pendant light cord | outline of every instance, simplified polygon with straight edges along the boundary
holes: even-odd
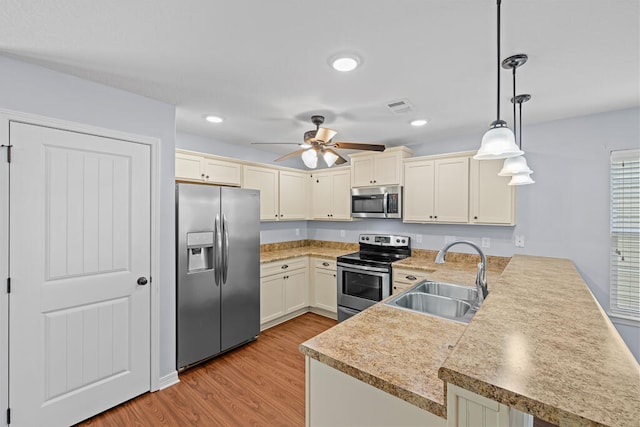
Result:
[[[522,149],[522,102],[520,102],[519,105],[519,147],[521,151]],[[515,98],[514,100],[514,112],[515,110]],[[515,74],[515,70],[514,68],[514,72]]]
[[[500,10],[501,0],[497,0],[497,120],[500,120],[500,61],[500,24],[501,20],[500,15],[501,17]]]
[[[516,71],[517,65],[516,65],[512,68],[513,80],[513,97],[511,101],[512,101],[513,105],[513,117],[514,135],[515,135],[517,131],[516,126]]]

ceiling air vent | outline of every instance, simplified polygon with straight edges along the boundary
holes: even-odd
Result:
[[[401,99],[399,100],[391,101],[386,104],[389,109],[393,112],[397,114],[401,114],[406,113],[412,111],[412,106],[408,99]]]

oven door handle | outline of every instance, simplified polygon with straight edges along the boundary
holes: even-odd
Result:
[[[356,272],[359,270],[369,271],[376,272],[384,273],[388,273],[389,270],[385,268],[374,267],[368,266],[349,264],[343,263],[337,263],[337,266],[343,268],[343,270],[355,271]]]

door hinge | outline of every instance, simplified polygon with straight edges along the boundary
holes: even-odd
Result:
[[[6,147],[7,149],[7,162],[10,163],[11,163],[12,153],[12,145],[0,145],[0,148],[2,148]]]
[[[10,424],[11,422],[11,412],[10,408],[7,408],[6,413],[6,424]]]
[[[7,293],[11,293],[11,279],[9,276],[7,279]]]

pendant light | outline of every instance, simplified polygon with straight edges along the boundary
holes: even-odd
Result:
[[[515,158],[517,162],[520,162],[519,169],[517,172],[512,175],[512,178],[508,185],[515,186],[534,184],[536,182],[529,175],[534,172],[528,168],[526,160],[523,155]],[[528,94],[523,94],[513,97],[514,108],[516,103],[519,105],[519,137],[520,149],[522,145],[522,103],[529,101],[532,97]],[[506,160],[503,169],[507,167]],[[514,170],[517,166],[519,165],[514,165]]]
[[[511,100],[513,107],[513,113],[514,133],[516,133],[517,135],[516,104],[520,103],[520,135],[519,148],[522,149],[521,138],[522,138],[521,119],[521,103],[530,99],[530,95],[521,95],[519,99],[516,95],[516,72],[517,68],[523,65],[527,62],[528,58],[527,54],[518,54],[506,58],[502,63],[503,68],[512,70],[513,80],[513,96]],[[532,173],[528,166],[524,155],[505,159],[502,170],[497,174],[500,176],[512,176],[525,173]]]
[[[497,0],[497,119],[491,123],[490,128],[484,135],[482,139],[481,145],[474,159],[479,160],[501,159],[518,156],[522,154],[515,143],[515,138],[514,134],[508,126],[506,122],[500,119],[500,10],[501,0]]]

